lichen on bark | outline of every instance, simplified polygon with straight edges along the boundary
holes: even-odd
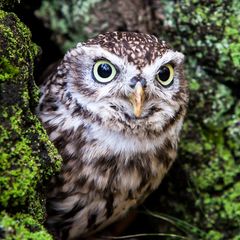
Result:
[[[240,23],[239,18],[240,14],[239,1],[215,1],[210,3],[206,1],[185,0],[180,2],[165,1],[165,27],[169,30],[167,37],[175,47],[186,55],[186,75],[189,81],[190,97],[188,116],[185,123],[180,144],[179,156],[176,167],[180,167],[185,174],[185,178],[174,171],[174,178],[170,182],[173,192],[168,195],[171,200],[169,206],[175,208],[169,208],[172,215],[179,213],[179,217],[203,230],[202,234],[191,236],[200,239],[218,240],[227,239],[240,239],[240,183],[239,179],[240,173],[240,155],[239,140],[240,136],[239,85],[240,73],[239,52],[240,40],[239,35]],[[165,197],[161,197],[161,205],[170,200]],[[182,183],[185,187],[185,193],[176,191],[181,188]]]
[[[240,205],[239,201],[240,193],[239,176],[240,172],[239,161],[239,147],[237,139],[240,137],[240,131],[239,127],[240,121],[239,107],[240,101],[231,94],[231,90],[223,84],[218,82],[203,71],[197,77],[190,74],[190,76],[199,82],[202,82],[197,90],[192,89],[188,119],[185,124],[180,149],[179,159],[182,163],[191,181],[191,186],[186,189],[193,197],[191,201],[195,210],[188,214],[184,213],[186,219],[206,232],[205,239],[232,239],[240,237],[239,227],[240,225]],[[215,233],[215,238],[212,237]]]
[[[46,236],[38,239],[50,239],[50,235],[40,226],[45,217],[45,190],[46,182],[52,174],[60,168],[61,159],[53,145],[49,140],[45,131],[34,113],[34,109],[39,98],[38,89],[34,83],[33,76],[34,60],[38,53],[40,48],[31,41],[31,34],[29,30],[18,18],[14,13],[8,13],[0,10],[0,116],[0,212],[1,237],[8,239],[34,239],[28,236]],[[37,226],[35,233],[31,233],[31,225]]]
[[[218,80],[227,84],[240,84],[240,37],[239,33],[240,29],[240,13],[239,15],[240,3],[238,0],[222,1],[223,0],[207,1],[185,0],[176,4],[172,1],[166,1],[165,8],[168,12],[165,23],[168,28],[174,28],[173,34],[170,38],[174,38],[175,46],[181,49],[186,53],[191,56],[209,73],[216,76]]]
[[[59,0],[54,0],[52,1],[43,1],[40,9],[36,11],[36,15],[44,21],[45,26],[51,29],[53,33],[53,37],[56,42],[64,52],[73,46],[80,41],[86,40],[86,29],[92,17],[89,13],[91,9],[97,2],[101,2],[103,0],[86,0],[80,1],[70,0],[57,1]]]

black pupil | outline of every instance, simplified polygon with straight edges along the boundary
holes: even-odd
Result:
[[[164,66],[160,68],[160,70],[158,74],[161,81],[167,81],[169,79],[170,75],[170,71],[168,67]]]
[[[106,63],[102,63],[104,64],[100,64],[97,70],[98,73],[100,77],[104,78],[108,78],[112,73],[112,69],[110,65]]]

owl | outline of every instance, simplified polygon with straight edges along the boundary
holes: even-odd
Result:
[[[142,203],[151,192],[157,188],[176,157],[177,147],[180,132],[186,111],[188,99],[187,83],[184,76],[183,67],[184,57],[182,53],[172,50],[165,42],[152,35],[130,32],[109,32],[98,36],[83,43],[79,43],[76,47],[68,51],[55,70],[45,80],[41,89],[42,95],[37,109],[37,113],[51,139],[57,148],[63,159],[61,171],[52,178],[47,201],[47,226],[54,231],[58,239],[76,239],[88,237],[124,216],[130,209]]]

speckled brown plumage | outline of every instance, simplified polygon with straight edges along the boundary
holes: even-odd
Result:
[[[140,68],[152,63],[156,58],[163,55],[169,48],[165,41],[159,41],[155,36],[141,33],[117,32],[109,32],[111,33],[101,34],[96,37],[96,38],[88,40],[84,45],[99,45],[103,48],[110,52],[115,54],[120,57],[126,57],[128,61],[132,63]]]
[[[37,111],[39,116],[51,139],[59,151],[63,158],[62,170],[58,175],[53,177],[47,200],[48,217],[47,222],[50,231],[54,232],[58,239],[77,239],[88,236],[97,232],[125,215],[129,209],[142,203],[147,196],[158,186],[176,157],[178,139],[186,109],[188,98],[187,85],[183,72],[183,55],[169,48],[166,43],[149,34],[112,32],[100,35],[68,51],[55,71],[49,75],[41,89],[42,95]],[[165,74],[162,81],[157,80],[161,71]],[[104,82],[109,76],[113,76],[110,81]],[[167,79],[172,81],[165,85]],[[172,67],[173,74],[169,75]]]

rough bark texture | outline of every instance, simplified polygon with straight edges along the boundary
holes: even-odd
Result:
[[[60,167],[61,159],[56,150],[48,138],[39,121],[34,114],[34,109],[38,100],[38,90],[33,81],[33,75],[34,59],[40,50],[35,44],[31,42],[31,34],[28,28],[19,20],[15,14],[5,12],[0,10],[0,238],[11,239],[51,239],[51,237],[42,226],[45,216],[45,193],[46,180]]]
[[[186,56],[187,75],[190,83],[191,96],[187,120],[183,131],[179,154],[178,165],[187,175],[185,192],[179,194],[178,190],[182,189],[175,177],[171,180],[172,192],[171,209],[175,209],[172,215],[176,212],[180,213],[181,218],[203,230],[203,232],[193,236],[197,239],[240,239],[240,149],[239,145],[240,129],[240,102],[239,98],[240,76],[240,39],[239,35],[240,25],[240,1],[190,1],[186,0],[176,4],[166,4],[165,9],[167,13],[166,25],[171,31],[169,38],[177,48],[184,52]],[[161,199],[162,204],[170,199],[166,197]],[[180,194],[184,198],[177,198]],[[178,179],[182,179],[181,174]]]
[[[181,139],[178,159],[157,192],[146,203],[148,208],[168,215],[163,215],[168,221],[156,221],[152,216],[148,217],[150,226],[146,228],[146,215],[141,226],[141,215],[136,223],[138,234],[139,229],[160,232],[173,232],[199,240],[240,240],[240,149],[239,145],[240,133],[240,30],[240,4],[238,0],[222,1],[224,0],[207,1],[185,0],[181,1],[136,0],[132,1],[96,0],[44,0],[36,14],[52,32],[52,38],[63,52],[77,43],[102,32],[116,30],[149,32],[169,41],[176,48],[186,54],[186,70],[191,96],[188,113]],[[55,159],[56,153],[50,144],[32,111],[36,98],[32,75],[34,57],[37,51],[36,46],[31,43],[29,31],[21,24],[15,15],[0,13],[0,89],[1,93],[0,102],[0,175],[0,202],[2,211],[0,221],[5,237],[12,234],[21,234],[22,227],[30,234],[41,232],[42,228],[39,224],[44,218],[44,194],[43,181],[57,168],[51,161],[59,162],[59,158]],[[26,221],[37,228],[26,227]],[[21,214],[14,215],[21,209]]]

